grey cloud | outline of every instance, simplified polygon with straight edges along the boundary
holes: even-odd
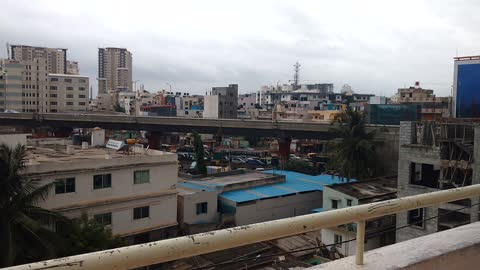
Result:
[[[183,91],[190,90],[196,93],[203,93],[212,86],[238,83],[242,92],[257,91],[263,84],[287,83],[293,76],[293,64],[298,60],[302,63],[301,78],[305,81],[334,82],[337,90],[346,82],[356,90],[391,96],[397,89],[420,79],[424,86],[433,88],[441,95],[449,95],[453,76],[453,57],[457,49],[460,53],[477,54],[480,36],[478,32],[480,3],[475,1],[405,1],[390,8],[381,1],[365,1],[366,10],[357,10],[361,5],[353,1],[294,1],[264,1],[258,6],[253,2],[204,1],[200,4],[184,0],[178,8],[165,3],[157,7],[155,2],[138,3],[120,2],[121,7],[132,11],[127,14],[114,8],[108,10],[106,2],[80,1],[59,5],[66,2],[8,0],[1,5],[6,11],[0,18],[0,44],[15,43],[68,48],[69,58],[79,61],[82,73],[90,77],[95,89],[97,68],[97,48],[108,46],[126,47],[133,53],[134,79],[142,82],[148,90],[166,89],[166,82]],[[0,50],[0,57],[5,57],[5,50]]]

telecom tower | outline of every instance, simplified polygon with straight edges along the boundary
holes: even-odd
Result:
[[[301,66],[298,61],[297,61],[295,65],[294,66],[294,71],[293,86],[294,90],[296,90],[300,88],[299,80],[299,76],[300,66]]]

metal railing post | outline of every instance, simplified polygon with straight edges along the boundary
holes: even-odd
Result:
[[[357,222],[357,226],[356,245],[356,257],[355,261],[357,265],[363,265],[364,254],[364,250],[365,230],[365,224],[366,224],[365,220],[362,220]]]

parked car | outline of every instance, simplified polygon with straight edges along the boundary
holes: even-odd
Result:
[[[249,165],[250,166],[265,166],[265,164],[261,161],[260,161],[256,159],[250,158],[246,160],[245,164]]]

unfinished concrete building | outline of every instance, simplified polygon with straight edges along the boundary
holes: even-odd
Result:
[[[398,179],[398,197],[405,197],[430,192],[471,185],[480,183],[480,126],[472,123],[406,122],[401,122],[400,129]],[[477,221],[479,215],[478,197],[429,207],[397,214],[397,228],[410,224],[411,226],[398,230],[396,234],[397,242],[403,241]],[[432,218],[438,215],[438,218]]]

